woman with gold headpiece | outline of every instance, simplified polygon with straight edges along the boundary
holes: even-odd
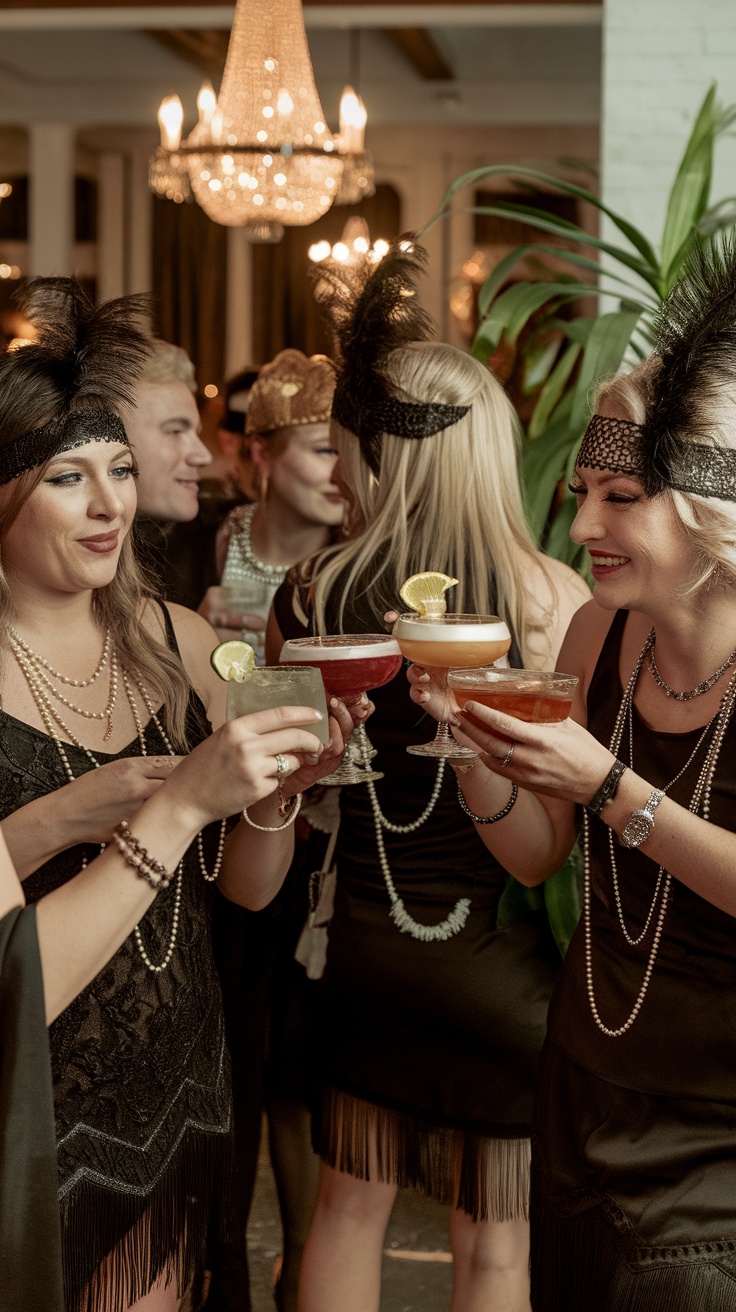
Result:
[[[519,792],[503,822],[477,829],[490,849],[523,883],[540,883],[564,861],[581,826],[586,885],[583,917],[570,946],[553,1002],[537,1105],[534,1153],[532,1284],[534,1312],[722,1312],[736,1307],[736,808],[736,246],[732,243],[697,253],[658,315],[656,353],[630,373],[604,386],[577,458],[572,488],[579,508],[570,533],[590,554],[595,599],[575,616],[559,656],[559,668],[580,678],[571,718],[560,725],[534,726],[469,702],[460,718],[459,739],[476,747],[483,763],[460,781],[465,803],[482,818],[494,814]],[[415,699],[434,704],[424,676],[413,671]]]
[[[168,608],[148,597],[128,536],[136,508],[134,463],[122,417],[148,348],[145,298],[125,298],[94,309],[79,285],[68,279],[40,279],[28,284],[21,304],[38,329],[38,341],[0,359],[0,797],[3,831],[29,903],[35,903],[52,1062],[65,1291],[67,1312],[173,1312],[204,1258],[205,1237],[232,1123],[221,1002],[210,946],[211,883],[230,900],[257,908],[274,896],[290,862],[298,791],[331,768],[342,747],[337,725],[324,753],[303,726],[319,716],[308,708],[278,709],[224,724],[224,688],[208,662],[216,637],[202,619],[178,607]],[[243,819],[228,833],[223,819],[243,811]]]
[[[311,556],[327,544],[342,523],[344,511],[343,497],[330,481],[336,455],[330,436],[330,416],[335,383],[334,365],[324,356],[307,357],[296,349],[286,349],[261,369],[249,395],[243,446],[231,469],[234,482],[248,497],[255,492],[257,502],[234,509],[219,532],[217,549],[223,592],[210,588],[200,609],[226,638],[228,626],[243,631],[242,637],[254,646],[259,660],[263,662],[265,626],[273,597],[290,567]],[[255,469],[255,489],[251,480]]]
[[[305,1312],[378,1312],[384,1232],[398,1187],[408,1185],[452,1206],[453,1312],[528,1307],[528,1167],[532,1092],[558,953],[542,916],[520,919],[509,929],[497,927],[497,912],[506,877],[457,808],[455,777],[442,763],[404,754],[427,735],[400,677],[371,694],[377,707],[370,728],[382,780],[341,790],[335,911],[329,932],[319,1053],[324,1096],[315,1136],[322,1160],[320,1192],[302,1266],[299,1307]],[[338,374],[333,411],[340,460],[334,476],[348,499],[349,538],[313,561],[296,595],[288,583],[275,599],[270,641],[308,630],[323,633],[376,633],[408,576],[431,568],[456,578],[453,609],[504,615],[514,636],[515,657],[542,666],[552,663],[570,615],[590,594],[572,570],[537,553],[524,520],[517,470],[517,419],[502,387],[486,367],[456,348],[428,341],[429,325],[417,303],[416,286],[425,255],[406,238],[394,244],[381,263],[329,271],[329,310],[338,338]],[[391,880],[405,905],[401,920],[392,918]]]

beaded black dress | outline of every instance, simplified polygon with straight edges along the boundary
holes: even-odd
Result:
[[[730,1312],[736,1311],[736,921],[674,879],[663,934],[648,992],[633,1026],[620,1038],[606,1037],[594,1023],[587,993],[583,925],[573,937],[553,999],[535,1116],[532,1221],[532,1287],[534,1312]],[[619,926],[613,892],[607,828],[602,820],[591,818],[592,956],[596,1003],[603,1023],[613,1030],[625,1022],[639,993],[651,947],[652,927],[638,948],[628,946]],[[687,762],[702,730],[675,734],[652,731],[634,710],[634,766],[655,787],[664,787]],[[616,614],[589,688],[589,727],[598,740],[608,744],[623,694],[617,662],[627,612]],[[626,923],[632,938],[641,934],[652,901],[658,868],[642,852],[618,846],[616,856]],[[713,784],[709,818],[716,826],[736,831],[736,723],[728,726]],[[681,805],[689,803],[706,748],[705,742],[693,763],[668,793]]]
[[[507,875],[488,852],[458,804],[455,776],[448,767],[437,804],[427,823],[408,836],[385,835],[387,855],[397,889],[412,917],[427,926],[443,921],[460,897],[472,899],[465,928],[449,939],[424,943],[399,930],[389,917],[390,905],[380,868],[371,803],[365,784],[341,788],[335,908],[330,928],[319,1032],[319,1075],[324,1091],[322,1117],[316,1123],[315,1146],[325,1161],[362,1179],[372,1170],[370,1144],[375,1133],[380,1178],[416,1188],[441,1201],[452,1203],[459,1182],[459,1207],[476,1217],[506,1219],[527,1214],[529,1143],[534,1083],[558,955],[544,917],[529,916],[500,931],[495,918]],[[405,754],[406,745],[430,740],[437,725],[411,701],[403,670],[393,681],[369,694],[377,707],[367,729],[378,754],[373,763],[386,777],[375,785],[382,811],[393,822],[403,824],[416,820],[430,799],[437,775],[437,762]],[[345,609],[342,632],[384,632],[383,622],[356,586],[356,601]],[[303,636],[307,630],[294,613],[292,587],[287,581],[275,596],[275,612],[284,637]],[[338,633],[337,615],[327,615],[328,631]]]
[[[220,991],[212,955],[210,924],[213,886],[202,879],[195,844],[184,857],[179,928],[174,952],[167,970],[153,974],[145,965],[132,933],[96,977],[49,1027],[56,1126],[66,1312],[121,1312],[146,1293],[164,1271],[173,1275],[183,1292],[203,1262],[206,1231],[222,1181],[231,1125],[230,1086]],[[67,783],[54,740],[38,730],[0,711],[0,818]],[[77,846],[54,857],[23,882],[27,901],[32,904],[79,873],[83,856],[94,860],[100,847]],[[174,882],[153,901],[138,927],[151,962],[163,960],[170,940],[175,887]],[[191,692],[187,722],[188,742],[193,748],[211,732],[200,698]],[[83,750],[64,745],[75,777],[94,767]],[[166,751],[155,725],[149,722],[143,733],[149,755]],[[220,826],[211,826],[203,836],[208,869],[212,869]],[[115,755],[95,753],[101,763],[141,754],[138,739]]]

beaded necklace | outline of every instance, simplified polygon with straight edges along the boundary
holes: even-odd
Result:
[[[245,508],[240,525],[233,533],[231,541],[235,546],[235,553],[229,552],[223,577],[224,583],[234,583],[240,578],[248,578],[277,587],[284,581],[289,565],[272,565],[262,561],[256,556],[252,544],[252,525],[257,506],[253,505]]]
[[[637,938],[631,936],[625,923],[616,863],[613,833],[609,829],[609,845],[614,893],[620,927],[627,942],[634,947],[640,944],[648,931],[658,900],[660,901],[650,952],[642,983],[632,1010],[625,1022],[615,1030],[606,1026],[600,1016],[596,1003],[592,964],[590,831],[588,812],[584,809],[583,826],[584,887],[584,921],[586,976],[588,999],[596,1026],[606,1037],[619,1038],[630,1029],[640,1011],[649,987],[662,935],[671,892],[672,875],[660,865],[652,901],[643,930]],[[736,673],[729,682],[718,712],[705,727],[686,763],[674,778],[661,791],[665,793],[685,774],[709,734],[713,730],[688,808],[693,815],[700,810],[704,819],[708,821],[713,780],[725,734],[736,706]],[[628,682],[616,719],[609,746],[614,755],[618,755],[625,725],[628,721],[630,762],[633,769],[633,696],[642,666],[654,643],[654,629],[646,639]]]
[[[107,662],[110,648],[108,632],[99,667],[87,681],[76,681],[59,674],[11,630],[10,646],[28,685],[47,732],[55,744],[68,782],[74,782],[75,776],[58,730],[62,731],[71,744],[84,752],[95,768],[101,768],[98,760],[67,726],[51,700],[50,693],[56,696],[70,709],[88,718],[102,718],[102,714],[87,713],[60,695],[41,674],[40,666],[70,686],[88,686],[96,680]],[[169,966],[176,944],[180,914],[183,860],[177,866],[170,938],[163,960],[155,965],[148,956],[138,924],[133,928],[139,952],[147,968],[154,973],[161,973]],[[212,873],[208,872],[205,861],[201,831],[197,836],[197,848],[200,871],[207,882],[215,882],[221,869],[227,822],[222,820],[217,853]],[[128,676],[124,668],[120,666],[123,685],[134,721],[142,757],[148,755],[145,734]],[[135,678],[139,693],[169,755],[173,757],[176,753],[143,685]],[[110,670],[117,669],[117,657],[113,650]],[[82,869],[87,867],[87,858],[82,856]],[[110,736],[111,725],[104,738]]]
[[[390,915],[400,932],[409,934],[418,941],[427,942],[446,941],[462,930],[467,920],[471,904],[468,898],[459,899],[450,914],[441,922],[432,926],[422,925],[411,917],[396,889],[393,881],[385,847],[383,829],[398,836],[415,832],[428,820],[438,801],[444,776],[446,759],[439,759],[435,783],[428,804],[416,820],[407,824],[399,825],[389,821],[382,813],[373,779],[368,777],[367,784],[373,815],[380,866],[391,905]],[[360,725],[358,733],[366,771],[370,770],[370,749],[364,726]]]

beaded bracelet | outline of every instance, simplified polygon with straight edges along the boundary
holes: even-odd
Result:
[[[294,822],[300,810],[302,801],[302,794],[300,793],[295,795],[292,800],[293,804],[289,813],[283,824],[275,826],[262,826],[253,821],[248,815],[247,808],[243,809],[242,814],[243,818],[249,826],[259,831],[268,833],[279,832],[285,829]]]
[[[512,809],[517,799],[518,793],[518,787],[514,782],[509,800],[505,806],[494,815],[487,817],[482,817],[475,814],[468,805],[459,784],[457,789],[459,802],[463,810],[475,823],[483,825],[496,823],[504,818]]]
[[[156,860],[130,831],[127,821],[123,819],[112,833],[113,840],[126,863],[136,870],[137,874],[156,890],[167,887],[174,877],[164,865]]]

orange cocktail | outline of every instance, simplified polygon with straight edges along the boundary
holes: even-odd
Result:
[[[440,673],[445,691],[447,687],[447,671],[451,666],[469,668],[488,665],[506,655],[511,645],[510,631],[503,620],[493,615],[449,614],[427,615],[409,613],[400,615],[392,630],[404,656],[412,662]],[[443,718],[433,742],[409,747],[408,751],[413,754],[453,759],[473,757],[473,753],[457,744],[451,734],[447,722]]]
[[[552,724],[561,722],[569,716],[577,681],[577,677],[551,672],[488,668],[472,669],[451,669],[448,676],[448,682],[460,710],[472,701],[528,722]]]

